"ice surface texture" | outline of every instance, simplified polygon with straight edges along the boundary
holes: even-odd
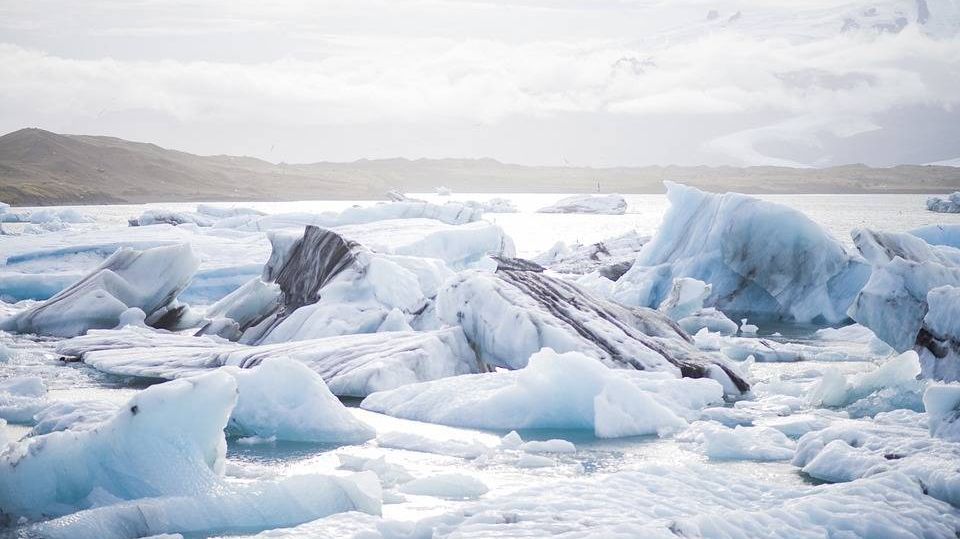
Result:
[[[795,209],[736,193],[710,194],[685,186],[667,182],[668,195],[671,205],[656,235],[641,251],[633,267],[618,280],[613,292],[613,298],[628,304],[655,307],[666,298],[676,277],[693,277],[713,286],[705,304],[727,312],[742,313],[753,318],[779,318],[801,322],[835,323],[847,319],[847,309],[870,274],[869,266],[847,252],[843,246],[820,226]]]
[[[438,318],[447,323],[460,325],[481,359],[487,363],[514,369],[524,367],[530,355],[547,346],[559,352],[581,352],[612,367],[643,370],[661,370],[684,376],[717,378],[731,394],[746,391],[749,386],[731,365],[700,352],[693,346],[691,338],[663,314],[649,309],[628,307],[596,298],[574,284],[548,275],[513,261],[502,261],[494,273],[479,270],[462,272],[449,281],[437,296]]]
[[[84,362],[102,371],[120,375],[170,379],[193,375],[225,365],[251,369],[270,357],[285,356],[302,363],[321,376],[334,394],[342,396],[365,396],[372,392],[448,376],[478,372],[480,365],[459,327],[425,332],[396,332],[342,336],[257,346],[248,346],[205,337],[201,338],[152,332],[136,328],[114,331],[98,331],[61,343],[57,351],[63,355],[82,358]]]
[[[190,246],[183,244],[138,251],[131,249],[119,249],[91,273],[45,302],[0,322],[0,328],[8,331],[68,337],[80,335],[91,329],[113,328],[118,324],[121,314],[131,308],[138,308],[146,314],[148,323],[160,325],[174,324],[180,312],[173,305],[178,294],[186,288],[199,265],[199,259]]]

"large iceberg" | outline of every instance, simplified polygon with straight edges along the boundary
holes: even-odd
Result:
[[[610,369],[593,358],[577,352],[557,353],[549,348],[530,356],[528,365],[521,370],[470,375],[405,386],[368,396],[361,404],[363,408],[403,418],[455,426],[506,430],[555,428],[592,430],[598,437],[609,438],[670,433],[685,427],[687,418],[695,417],[701,408],[723,402],[723,387],[714,380],[677,378],[665,373],[628,371]]]
[[[608,195],[574,195],[560,200],[552,205],[537,210],[538,213],[578,213],[622,215],[626,212],[627,206],[626,200],[620,195],[616,194],[610,194]]]
[[[561,352],[581,352],[612,367],[642,370],[662,370],[681,376],[716,378],[733,394],[748,390],[748,385],[731,365],[698,351],[692,343],[692,339],[663,314],[649,309],[628,307],[596,298],[572,283],[546,275],[539,267],[526,261],[500,259],[495,273],[481,270],[462,272],[448,282],[437,296],[437,314],[442,321],[461,326],[482,361],[495,365],[514,369],[524,367],[530,355],[545,347]]]
[[[175,304],[178,294],[186,288],[199,265],[199,259],[188,243],[139,251],[128,249],[119,249],[91,273],[46,301],[0,322],[0,328],[7,331],[68,337],[80,335],[91,329],[112,328],[118,324],[124,312],[132,308],[140,309],[147,317],[147,323],[159,326],[173,326],[186,309]]]
[[[138,328],[110,331],[97,331],[61,343],[56,351],[64,356],[77,357],[98,370],[116,375],[169,379],[195,375],[222,366],[253,367],[272,357],[285,356],[304,364],[322,377],[335,395],[363,397],[373,392],[443,377],[479,372],[482,368],[459,327],[424,332],[397,332],[351,335],[257,346],[247,346],[209,337],[196,337],[151,332]]]
[[[675,277],[691,277],[712,284],[712,289],[706,305],[756,318],[776,318],[802,322],[835,323],[847,319],[847,309],[871,273],[869,266],[846,251],[842,244],[797,210],[737,193],[712,194],[667,181],[667,193],[671,206],[654,238],[642,249],[633,267],[617,281],[612,297],[626,304],[655,307],[665,300]]]
[[[929,211],[944,213],[960,213],[960,192],[955,192],[944,197],[931,197],[926,200],[926,206]]]
[[[243,215],[218,221],[215,227],[255,231],[271,230],[281,228],[298,228],[309,225],[327,228],[370,223],[377,221],[401,219],[429,219],[455,225],[479,221],[482,217],[483,210],[457,203],[450,203],[439,205],[421,201],[406,200],[398,202],[383,203],[372,206],[353,206],[340,212],[308,213],[290,213],[261,216]]]
[[[941,245],[960,248],[960,224],[944,224],[942,225],[931,225],[911,230],[909,233],[922,239],[932,245]]]

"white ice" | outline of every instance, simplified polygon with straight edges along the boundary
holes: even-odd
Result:
[[[540,213],[577,213],[623,215],[628,207],[626,201],[621,195],[615,194],[608,195],[575,195],[564,198],[551,205],[537,210]]]
[[[593,359],[575,352],[559,354],[548,348],[530,357],[527,367],[519,370],[462,376],[431,382],[404,386],[394,390],[371,394],[360,404],[363,408],[399,417],[448,425],[505,430],[535,428],[590,429],[599,437],[618,437],[670,433],[686,424],[685,417],[710,404],[722,402],[723,388],[715,380],[675,378],[668,374],[610,369]]]
[[[668,296],[674,278],[691,277],[713,285],[706,305],[726,311],[735,311],[757,318],[782,318],[803,322],[837,323],[847,317],[846,310],[870,273],[868,266],[847,252],[843,245],[817,224],[798,211],[785,206],[734,193],[719,195],[668,182],[667,187],[671,206],[653,239],[642,249],[633,267],[619,279],[614,290],[614,298],[631,305],[656,307]]]

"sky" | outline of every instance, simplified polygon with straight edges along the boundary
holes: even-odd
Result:
[[[62,133],[111,135],[201,154],[249,155],[275,162],[350,161],[365,158],[492,158],[509,163],[564,166],[743,165],[826,166],[856,162],[880,166],[960,159],[960,0],[888,0],[845,2],[841,0],[593,0],[382,0],[316,1],[188,0],[0,0],[0,132],[34,126]]]

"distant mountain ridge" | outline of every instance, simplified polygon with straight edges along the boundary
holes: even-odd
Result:
[[[936,193],[960,190],[960,167],[906,165],[890,168],[873,168],[858,164],[820,169],[773,167],[748,167],[662,166],[601,168],[524,166],[501,163],[492,159],[404,159],[360,160],[349,163],[276,164],[250,157],[202,156],[112,137],[58,134],[30,127],[0,137],[0,200],[15,205],[95,204],[194,201],[349,199],[377,199],[391,188],[411,192],[431,191],[441,184],[457,192],[545,192],[568,193],[597,191],[628,193],[661,193],[663,180],[678,181],[712,191],[735,191],[759,193]]]

